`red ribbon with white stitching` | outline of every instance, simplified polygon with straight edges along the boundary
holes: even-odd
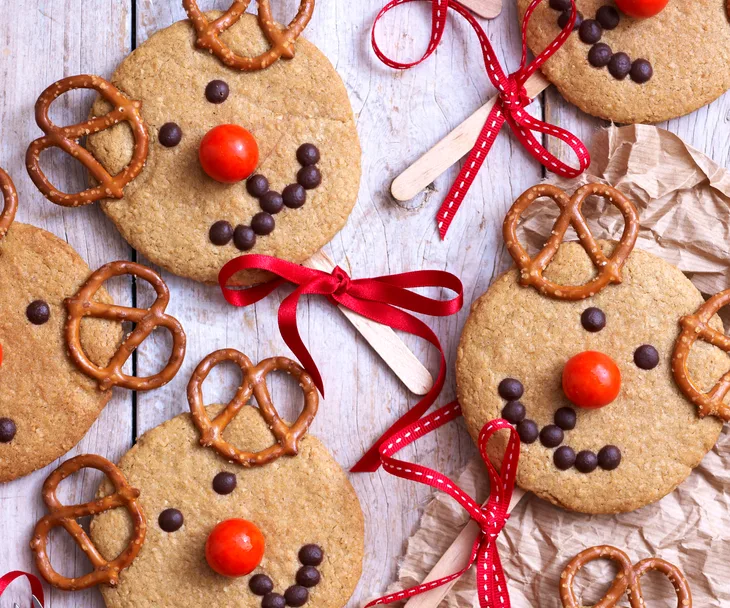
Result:
[[[32,574],[20,571],[11,571],[0,578],[0,596],[2,596],[6,589],[18,578],[25,577],[30,584],[32,594],[36,597],[42,606],[44,606],[44,592],[40,580]],[[30,604],[31,608],[34,608],[32,601]]]
[[[544,0],[532,0],[526,12],[522,25],[522,55],[520,67],[516,72],[506,75],[496,58],[493,48],[482,27],[470,11],[456,0],[393,0],[386,5],[376,17],[371,36],[373,49],[378,58],[391,68],[405,70],[422,63],[432,55],[442,39],[449,9],[454,10],[468,22],[477,34],[483,54],[485,68],[490,80],[499,92],[497,100],[486,121],[477,141],[449,192],[437,215],[437,223],[440,236],[444,238],[455,215],[469,190],[505,121],[508,123],[517,138],[533,157],[549,170],[563,177],[574,178],[581,174],[590,164],[590,156],[584,144],[570,132],[532,117],[525,109],[532,101],[527,95],[524,85],[528,78],[546,62],[566,41],[573,30],[577,13],[575,2],[571,0],[572,11],[570,20],[553,42],[528,65],[527,60],[527,27],[534,10]],[[401,63],[388,58],[378,47],[375,37],[375,29],[380,19],[388,12],[397,6],[416,1],[430,1],[432,5],[432,29],[428,48],[420,59],[411,63]],[[550,152],[536,139],[534,132],[556,137],[568,145],[576,155],[579,165],[577,169],[567,165]]]
[[[481,506],[456,485],[451,479],[427,467],[395,459],[393,455],[414,441],[462,415],[458,402],[454,402],[419,420],[398,432],[381,445],[381,457],[384,470],[396,476],[430,486],[446,493],[457,501],[480,527],[480,533],[473,546],[469,562],[462,570],[442,578],[373,600],[364,608],[404,600],[448,583],[460,577],[476,562],[477,568],[477,585],[480,608],[507,608],[511,605],[505,577],[498,551],[497,540],[509,517],[508,511],[514,488],[520,453],[520,439],[514,427],[504,420],[494,420],[483,426],[477,446],[486,465],[490,480],[490,496],[488,502]],[[500,473],[496,469],[487,456],[487,445],[490,438],[497,432],[504,429],[511,432]]]
[[[406,311],[433,316],[448,316],[458,313],[463,305],[463,286],[458,277],[445,271],[423,270],[373,278],[352,279],[338,266],[330,273],[308,268],[270,256],[252,254],[236,258],[224,265],[219,274],[219,284],[226,301],[235,306],[244,307],[259,302],[285,283],[296,285],[296,289],[284,299],[279,308],[278,321],[282,337],[312,378],[319,391],[324,395],[323,381],[314,361],[302,340],[297,327],[297,307],[302,295],[322,295],[332,303],[349,309],[373,321],[424,339],[438,349],[440,356],[439,375],[429,392],[383,434],[352,469],[353,472],[373,472],[380,467],[379,445],[389,436],[422,416],[433,404],[443,388],[446,375],[446,360],[438,337],[425,323]],[[239,290],[228,287],[229,280],[238,272],[253,269],[266,271],[280,277],[267,283]],[[412,288],[437,287],[453,291],[457,296],[448,300],[437,300],[412,292]]]

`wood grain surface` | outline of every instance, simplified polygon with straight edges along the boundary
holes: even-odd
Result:
[[[454,398],[453,367],[459,336],[470,305],[509,264],[500,234],[503,216],[517,195],[543,178],[543,171],[506,131],[500,135],[444,243],[438,238],[434,216],[459,167],[450,169],[413,200],[401,204],[390,196],[391,180],[490,99],[494,92],[485,75],[477,40],[466,24],[452,17],[441,48],[422,67],[398,73],[378,63],[369,46],[370,26],[383,1],[322,0],[305,35],[327,54],[346,84],[357,119],[363,147],[363,178],[359,201],[345,229],[324,249],[332,259],[349,263],[356,278],[427,268],[443,269],[457,274],[464,281],[467,306],[455,317],[426,320],[442,341],[451,368],[441,404]],[[40,92],[59,77],[92,72],[108,77],[126,54],[156,31],[185,16],[178,0],[0,0],[0,75],[4,91],[0,103],[0,163],[13,177],[20,191],[19,221],[32,223],[65,238],[93,268],[116,259],[145,259],[131,250],[98,208],[64,209],[46,202],[32,185],[22,165],[26,146],[39,135],[33,119],[33,103]],[[182,321],[188,336],[188,353],[181,372],[166,388],[138,395],[117,388],[112,401],[73,454],[92,451],[116,461],[140,434],[187,409],[186,384],[193,369],[204,356],[224,346],[242,350],[254,360],[288,352],[278,332],[275,313],[286,290],[247,310],[226,306],[217,289],[165,274],[173,295],[168,312]],[[303,302],[299,316],[301,332],[322,372],[327,394],[312,428],[344,467],[350,467],[385,427],[417,400],[354,330],[344,316],[320,298]],[[352,477],[366,517],[367,543],[363,577],[350,606],[382,592],[395,577],[398,560],[429,496],[429,490],[379,473]],[[0,571],[33,568],[28,543],[34,523],[43,513],[39,488],[53,465],[24,479],[0,486]],[[730,95],[710,106],[665,126],[725,165],[730,154]],[[428,41],[430,9],[428,3],[414,3],[399,8],[384,19],[377,36],[383,49],[403,60],[419,57]],[[475,450],[462,424],[454,424],[421,441],[405,455],[450,474],[462,468]],[[602,124],[570,107],[552,87],[529,110],[581,135],[587,143]],[[498,19],[483,22],[499,56],[513,70],[519,61],[519,33],[514,2],[507,0]],[[56,568],[68,576],[87,572],[88,564],[62,534],[54,534],[51,555]],[[156,333],[143,344],[133,361],[141,375],[159,369],[170,345],[165,333]],[[46,604],[48,608],[103,608],[97,589],[73,594],[50,590]],[[91,96],[73,93],[56,102],[52,115],[60,125],[84,118]],[[72,187],[84,184],[84,173],[71,159],[52,154],[44,161],[51,176]],[[69,504],[90,499],[100,479],[87,473],[64,483],[60,496]],[[206,384],[206,401],[228,401],[238,380],[217,371]],[[148,286],[119,281],[110,286],[119,303],[150,301]],[[293,413],[295,389],[282,381],[273,385],[272,396],[285,415]],[[434,375],[439,357],[428,344],[406,337],[406,343]],[[27,591],[20,581],[2,598],[1,606],[27,605]],[[282,20],[296,12],[297,0],[274,1],[275,15]],[[200,0],[201,8],[227,8],[227,0]]]

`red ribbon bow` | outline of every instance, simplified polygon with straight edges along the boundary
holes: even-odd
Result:
[[[425,339],[440,351],[440,366],[438,378],[427,394],[380,437],[376,443],[353,468],[352,472],[373,472],[380,466],[379,445],[385,438],[423,416],[440,394],[445,381],[446,363],[443,350],[437,337],[427,325],[402,309],[433,316],[446,316],[456,314],[463,307],[463,285],[457,277],[445,271],[426,270],[367,279],[351,279],[345,271],[337,266],[330,274],[298,265],[273,257],[261,255],[245,255],[228,262],[219,272],[219,283],[226,301],[235,306],[247,306],[262,300],[287,281],[298,286],[281,304],[278,314],[279,327],[283,339],[311,376],[320,392],[324,395],[324,386],[318,369],[302,340],[297,327],[296,312],[301,295],[323,295],[333,304],[343,306],[371,320]],[[238,272],[251,269],[265,270],[281,277],[266,283],[238,291],[227,287],[229,280]],[[422,287],[441,287],[455,292],[458,296],[446,301],[431,299],[408,290]]]
[[[401,430],[381,446],[381,456],[384,470],[398,477],[424,484],[445,492],[459,503],[479,525],[481,532],[473,546],[469,562],[462,570],[442,578],[382,597],[369,603],[366,607],[403,600],[451,582],[463,575],[473,564],[477,563],[477,588],[481,608],[509,608],[511,604],[497,545],[497,539],[509,517],[508,511],[515,484],[515,480],[520,454],[520,439],[514,427],[504,420],[494,420],[485,425],[480,434],[478,445],[481,456],[487,467],[490,480],[490,497],[485,505],[480,506],[449,478],[429,468],[395,459],[393,455],[422,436],[461,416],[461,410],[458,402],[454,402]],[[489,458],[486,451],[489,440],[498,430],[509,429],[510,437],[499,474]]]
[[[496,58],[493,48],[482,27],[468,9],[455,0],[392,0],[377,14],[371,36],[374,52],[381,61],[392,68],[403,70],[416,66],[428,59],[438,46],[443,36],[449,7],[467,20],[478,36],[483,53],[485,67],[490,80],[499,92],[497,100],[486,121],[477,141],[449,192],[437,215],[437,223],[440,236],[444,239],[454,217],[476,177],[506,119],[516,137],[532,156],[548,169],[564,177],[573,178],[581,174],[590,164],[590,156],[584,144],[569,132],[532,117],[525,109],[532,101],[528,96],[524,86],[529,77],[545,63],[566,41],[573,30],[577,13],[575,2],[571,0],[572,12],[570,20],[553,42],[529,64],[527,64],[527,27],[534,10],[543,0],[532,0],[526,12],[522,25],[522,55],[520,67],[516,72],[506,75]],[[416,1],[432,1],[432,30],[428,48],[420,59],[411,63],[396,62],[383,54],[376,42],[375,29],[379,20],[392,9],[400,5]],[[535,137],[534,132],[556,137],[567,144],[578,158],[579,168],[575,169],[564,163],[546,149]]]
[[[26,577],[30,584],[32,594],[36,597],[42,606],[44,605],[44,592],[39,579],[32,574],[20,571],[11,571],[0,578],[0,596],[2,596],[5,591],[12,582],[21,577]],[[31,603],[31,608],[34,608],[33,604]]]

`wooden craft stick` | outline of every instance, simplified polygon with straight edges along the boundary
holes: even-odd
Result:
[[[425,583],[447,576],[464,568],[468,562],[472,548],[480,530],[477,523],[471,520],[466,526],[423,581]],[[405,604],[405,608],[437,608],[456,582],[456,580],[413,597]],[[509,514],[524,497],[528,493],[516,487],[513,494],[508,511]]]
[[[498,16],[501,12],[503,4],[503,0],[460,0],[462,4],[468,8],[477,15],[488,19],[492,19]]]
[[[398,336],[393,329],[370,320],[342,306],[338,306],[339,309],[410,391],[418,395],[425,395],[433,385],[433,378],[429,372]],[[305,266],[326,272],[330,272],[335,268],[335,264],[324,252],[320,251],[304,263]]]
[[[438,177],[472,150],[497,99],[496,95],[483,106],[463,122],[394,180],[391,187],[391,193],[396,200],[405,201],[412,199],[421,192]],[[528,96],[534,98],[547,88],[550,84],[538,70],[525,83]]]

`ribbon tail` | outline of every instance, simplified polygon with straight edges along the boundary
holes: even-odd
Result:
[[[441,239],[444,240],[450,226],[457,212],[483,164],[505,120],[505,116],[501,104],[497,102],[490,113],[478,138],[456,180],[452,186],[437,215],[437,226]]]
[[[476,561],[477,592],[480,608],[512,608],[506,580],[496,544],[496,538],[485,542],[484,546],[480,550],[479,555]]]

